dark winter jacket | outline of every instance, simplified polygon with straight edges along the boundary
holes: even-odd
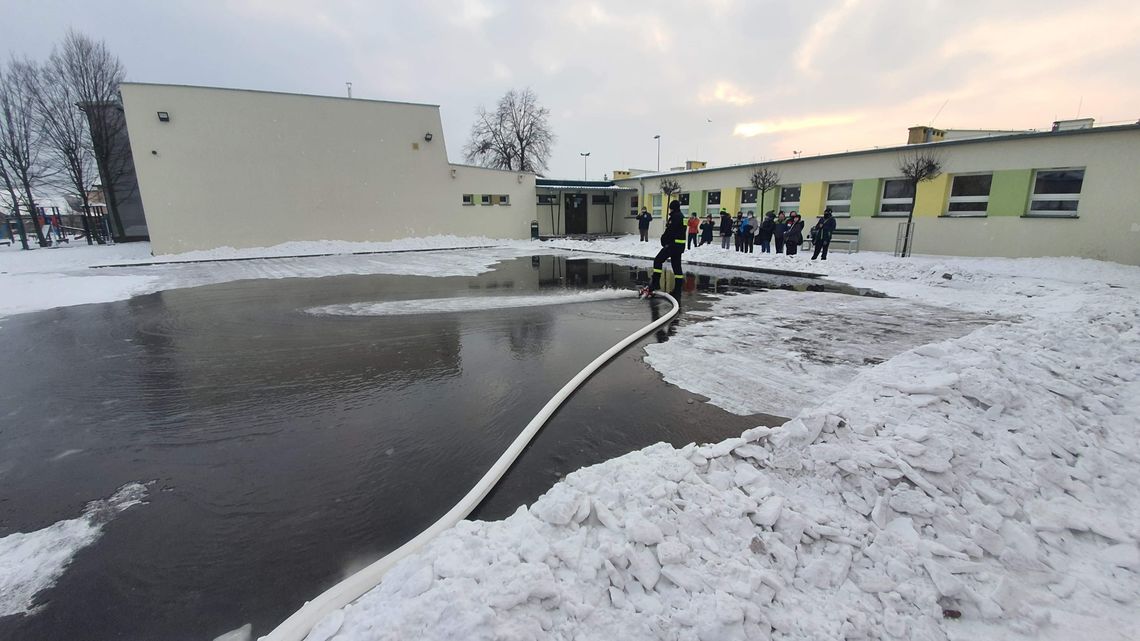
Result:
[[[720,236],[726,236],[731,235],[733,230],[733,219],[726,213],[722,213],[720,221]]]
[[[701,239],[706,242],[711,242],[713,235],[715,224],[710,220],[705,220],[701,225]]]
[[[798,220],[793,224],[791,225],[785,235],[785,244],[799,245],[803,243],[803,230],[804,224],[802,220]]]
[[[774,218],[765,218],[763,222],[760,224],[757,235],[759,241],[762,243],[770,242],[772,238],[776,224]]]
[[[836,228],[836,219],[832,216],[825,216],[822,222],[819,237],[819,242],[824,243],[828,243],[831,241],[833,233]]]
[[[774,223],[774,234],[775,238],[780,239],[784,238],[789,228],[789,225],[787,221],[781,222],[777,220]]]
[[[641,213],[637,216],[639,230],[643,230],[648,229],[652,220],[652,214],[646,211]]]
[[[665,230],[661,237],[661,243],[662,247],[676,246],[679,251],[683,252],[685,248],[686,238],[686,224],[683,214],[679,211],[671,211],[668,216],[666,223]]]

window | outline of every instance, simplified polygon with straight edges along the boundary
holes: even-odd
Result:
[[[661,215],[662,199],[662,194],[657,194],[653,194],[651,198],[652,210],[653,215]]]
[[[754,189],[744,189],[741,193],[741,205],[754,204],[757,202],[757,195],[758,191]]]
[[[954,175],[946,215],[958,217],[983,216],[986,214],[992,181],[992,174]]]
[[[721,191],[710,191],[707,195],[707,205],[711,205],[718,206],[721,204]]]
[[[883,181],[883,187],[878,216],[907,216],[910,212],[914,201],[915,191],[911,182],[906,179],[889,179]]]
[[[602,195],[591,195],[591,204],[610,204],[610,197],[607,193]]]
[[[831,209],[834,216],[839,217],[849,217],[850,213],[853,183],[849,182],[842,182],[828,183],[825,207]]]
[[[537,194],[537,204],[542,205],[555,205],[557,201],[556,195],[552,194]]]
[[[481,204],[484,205],[491,205],[491,195],[483,194],[485,195],[481,195]]]
[[[632,194],[630,197],[630,216],[637,216],[639,212],[638,209],[638,202],[639,196],[636,194]]]
[[[801,185],[793,185],[780,187],[780,200],[778,210],[781,212],[788,213],[799,210],[801,189]]]
[[[510,204],[509,199],[509,195],[492,195],[492,203],[496,205],[509,206]]]
[[[678,201],[682,208],[687,208],[690,203],[690,193],[682,193],[678,195]]]
[[[462,194],[462,205],[473,205],[474,203],[473,198],[473,194]]]
[[[1033,192],[1027,216],[1077,217],[1079,197],[1083,182],[1084,168],[1072,169],[1036,170]]]

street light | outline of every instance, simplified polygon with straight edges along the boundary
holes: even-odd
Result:
[[[590,152],[580,152],[580,154],[583,158],[584,162],[584,180],[587,180],[587,167],[588,157],[590,156]]]
[[[657,171],[660,172],[660,140],[661,136],[659,134],[654,136],[654,138],[657,142]]]

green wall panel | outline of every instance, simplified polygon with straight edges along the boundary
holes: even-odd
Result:
[[[870,217],[877,214],[880,180],[875,179],[854,180],[852,188],[851,217]]]
[[[1030,194],[1033,169],[1020,170],[994,171],[987,210],[987,216],[1020,216],[1025,215]]]

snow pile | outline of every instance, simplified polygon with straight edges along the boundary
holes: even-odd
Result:
[[[1132,481],[1140,466],[1140,290],[1054,283],[1024,318],[997,322],[959,338],[921,345],[860,373],[779,429],[757,428],[718,444],[677,450],[662,444],[572,474],[533,504],[499,523],[464,522],[394,568],[379,586],[352,605],[327,617],[308,637],[313,641],[371,639],[877,639],[1054,638],[1127,639],[1140,623],[1140,492]],[[978,274],[974,296],[984,299],[994,278]],[[717,330],[717,317],[677,332]],[[665,345],[691,351],[680,339]]]
[[[383,316],[467,312],[566,304],[630,298],[629,290],[605,289],[522,296],[491,296],[418,299],[385,302],[341,304],[310,308],[309,313],[322,315]]]
[[[79,551],[95,542],[100,535],[103,525],[127,508],[142,503],[148,491],[143,484],[131,483],[121,487],[111,498],[89,502],[80,518],[61,521],[38,531],[27,533],[15,533],[0,539],[0,617],[32,612],[33,596],[55,583]]]
[[[814,406],[832,390],[854,378],[860,371],[923,343],[957,337],[993,321],[993,316],[981,316],[897,299],[835,295],[826,293],[773,290],[745,296],[724,296],[712,312],[689,312],[692,317],[710,317],[714,322],[692,323],[666,343],[646,345],[646,361],[670,383],[709,398],[709,402],[735,414],[747,415],[761,413],[786,417],[795,415],[801,408]]]

